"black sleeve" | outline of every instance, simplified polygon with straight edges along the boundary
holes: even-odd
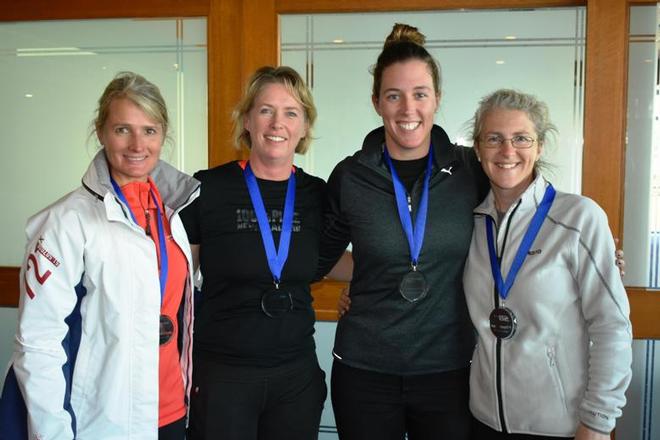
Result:
[[[181,211],[180,216],[181,219],[187,234],[189,243],[197,245],[201,243],[200,211],[201,200],[204,187],[203,183],[201,184],[199,196],[190,204]],[[202,183],[201,171],[199,171],[192,176],[201,181]]]
[[[489,180],[482,167],[480,162],[478,161],[476,153],[473,147],[462,147],[468,151],[468,164],[471,169],[476,181],[477,187],[478,192],[479,202],[483,201],[487,195],[490,189],[490,184]]]
[[[330,271],[339,259],[347,247],[350,242],[350,229],[342,210],[341,204],[342,182],[346,173],[346,162],[351,159],[346,159],[338,164],[331,174],[326,187],[326,194],[324,206],[324,214],[319,256],[319,262],[316,277],[316,279],[320,279]]]

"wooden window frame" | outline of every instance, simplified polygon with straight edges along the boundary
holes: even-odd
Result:
[[[587,6],[587,24],[584,126],[583,193],[598,202],[608,214],[611,228],[616,236],[621,237],[623,232],[626,103],[629,11],[630,5],[655,4],[656,0],[471,0],[363,0],[359,2],[352,0],[125,0],[90,2],[83,0],[22,0],[0,10],[0,21],[118,18],[207,17],[208,69],[209,167],[245,156],[231,146],[231,110],[239,98],[244,82],[253,70],[264,64],[277,64],[279,59],[279,15],[284,14],[399,11],[404,10],[440,10],[464,8],[477,9],[527,8],[573,6]],[[649,295],[649,288],[628,287],[635,338],[659,338],[660,295]],[[314,285],[315,306],[319,320],[336,320],[335,303],[343,284],[326,282]],[[15,307],[18,303],[18,267],[0,267],[0,306]]]

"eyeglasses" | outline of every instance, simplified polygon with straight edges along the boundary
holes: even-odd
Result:
[[[512,146],[517,149],[527,149],[531,147],[536,141],[535,139],[529,136],[519,135],[507,139],[499,135],[489,135],[482,139],[481,145],[487,148],[499,148],[503,145],[505,141],[510,141]]]

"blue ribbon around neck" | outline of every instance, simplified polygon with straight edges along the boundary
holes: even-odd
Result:
[[[272,274],[274,283],[278,288],[281,278],[281,273],[288,257],[290,242],[293,226],[296,180],[294,171],[292,171],[288,181],[287,189],[285,200],[281,232],[278,249],[275,248],[273,237],[263,201],[259,188],[257,180],[248,162],[245,167],[244,172],[244,176],[255,213],[267,258],[268,265]]]
[[[160,283],[161,305],[162,306],[167,279],[168,271],[168,254],[166,244],[164,225],[162,213],[156,196],[152,188],[150,192],[157,209],[157,226],[159,242],[160,256],[159,279]],[[130,207],[126,198],[121,189],[114,179],[111,176],[111,182],[114,190],[119,199],[125,204],[129,212],[134,223],[139,226],[139,225]],[[149,220],[147,217],[147,223]]]
[[[490,216],[486,216],[486,229],[490,260],[493,277],[500,297],[504,300],[506,299],[518,273],[534,241],[537,236],[554,200],[556,192],[550,183],[545,191],[544,196],[533,217],[524,236],[517,252],[505,281],[502,276],[501,272],[500,263],[496,253],[494,235],[493,233],[494,223]]]
[[[423,243],[427,217],[429,193],[429,185],[433,159],[433,146],[431,145],[429,150],[424,180],[423,188],[413,229],[412,213],[408,206],[407,197],[407,192],[393,165],[393,164],[385,145],[383,149],[383,155],[385,160],[389,167],[392,177],[396,201],[400,219],[403,228],[406,235],[409,246],[411,258],[411,266],[415,271]]]

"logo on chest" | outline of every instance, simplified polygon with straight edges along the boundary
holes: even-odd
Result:
[[[236,208],[236,231],[243,231],[258,232],[259,228],[258,221],[255,212],[252,208]],[[283,210],[279,209],[266,210],[271,232],[282,232]],[[292,232],[300,232],[301,228],[301,223],[299,213],[295,210],[293,218]]]

